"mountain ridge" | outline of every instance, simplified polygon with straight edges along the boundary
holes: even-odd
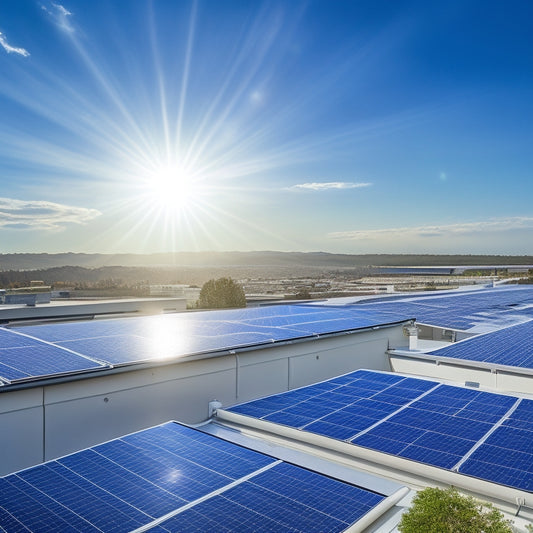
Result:
[[[68,252],[62,253],[16,253],[0,254],[0,271],[17,270],[32,270],[68,266],[90,268],[98,268],[112,266],[139,267],[186,267],[275,266],[279,267],[304,266],[331,268],[349,268],[359,266],[440,266],[491,265],[498,264],[520,265],[533,264],[533,256],[505,255],[427,254],[339,254],[324,252],[293,252],[259,251],[243,252],[234,251],[230,252],[188,252],[141,254],[101,254]]]

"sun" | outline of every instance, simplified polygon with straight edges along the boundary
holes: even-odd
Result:
[[[154,207],[167,213],[173,213],[178,214],[191,208],[199,199],[200,190],[195,175],[176,165],[177,166],[163,166],[156,169],[149,175],[146,183],[146,187],[150,202]]]

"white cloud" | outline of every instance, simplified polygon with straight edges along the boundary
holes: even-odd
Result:
[[[0,228],[11,229],[54,230],[62,229],[66,224],[84,224],[102,214],[98,210],[72,206],[43,201],[24,201],[7,198],[0,198]]]
[[[524,229],[533,229],[533,217],[509,217],[507,218],[497,218],[476,222],[469,222],[446,225],[434,225],[411,227],[392,228],[373,230],[357,230],[334,232],[327,234],[329,238],[333,239],[357,241],[386,239],[387,240],[414,238],[441,238],[456,237],[487,233],[510,231]]]
[[[8,44],[7,40],[4,35],[0,31],[0,44],[4,49],[7,53],[15,53],[21,55],[27,58],[30,54],[26,49],[17,47],[14,47]]]
[[[62,30],[70,33],[74,32],[74,29],[70,22],[69,17],[72,16],[72,12],[68,11],[63,5],[57,3],[51,2],[48,7],[42,3],[41,7],[52,19],[55,24]]]
[[[346,189],[353,189],[367,187],[373,185],[370,183],[338,182],[311,182],[309,183],[298,184],[288,188],[289,190],[300,191],[321,191],[335,189],[333,190]]]

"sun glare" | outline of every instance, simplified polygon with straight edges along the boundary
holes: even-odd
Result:
[[[189,208],[198,200],[199,190],[198,186],[193,175],[177,166],[170,166],[157,169],[149,178],[147,184],[148,193],[154,206],[169,213],[174,213],[178,214]]]

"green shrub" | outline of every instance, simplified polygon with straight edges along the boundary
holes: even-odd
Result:
[[[469,496],[463,496],[454,488],[442,489],[429,487],[417,493],[413,500],[411,508],[404,514],[398,527],[399,531],[405,533],[512,533],[512,528],[510,522],[504,519],[503,514],[496,509],[491,504],[480,502]]]
[[[207,281],[202,287],[198,302],[198,308],[210,309],[217,308],[233,308],[246,307],[246,300],[244,291],[242,287],[230,278],[221,278]]]

